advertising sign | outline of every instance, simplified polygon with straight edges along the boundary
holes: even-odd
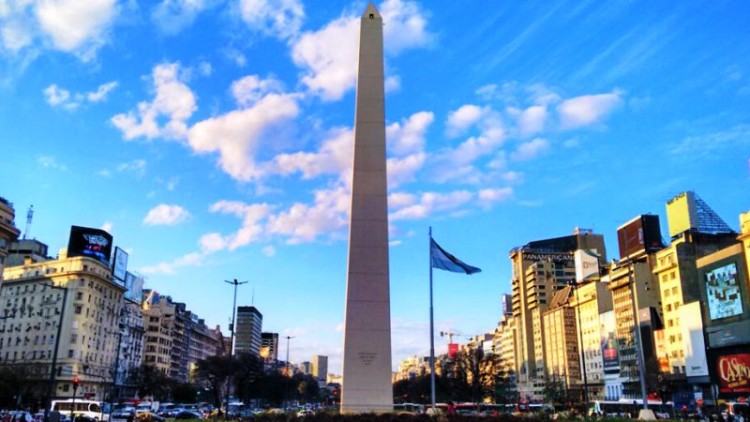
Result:
[[[580,249],[574,252],[576,276],[576,281],[579,283],[599,278],[599,257],[595,251]]]
[[[659,250],[663,247],[661,237],[659,218],[657,215],[644,214],[637,217],[622,226],[619,227],[617,231],[619,249],[621,259],[637,252],[645,251],[651,253]]]
[[[750,392],[750,353],[744,353],[742,354],[737,354],[721,356],[717,359],[717,370],[719,381],[719,385],[721,393],[745,393]]]
[[[449,358],[453,358],[458,352],[458,347],[459,345],[455,343],[450,343],[448,346],[448,352]]]
[[[115,247],[112,272],[116,280],[120,282],[120,284],[124,284],[126,277],[128,258],[129,257],[128,253],[119,247]]]
[[[706,350],[703,332],[703,323],[700,302],[696,301],[691,303],[685,304],[679,308],[678,313],[680,321],[680,327],[683,341],[685,357],[685,371],[687,377],[708,376],[708,365],[706,357]]]
[[[68,248],[68,257],[72,257],[85,256],[100,260],[103,264],[109,265],[111,253],[113,237],[107,232],[99,229],[76,226],[71,226]]]
[[[619,356],[618,343],[616,335],[616,331],[615,316],[613,310],[600,315],[600,321],[602,329],[601,336],[601,344],[604,372],[607,374],[619,373],[620,368],[619,363]]]
[[[144,280],[142,276],[138,276],[130,272],[126,272],[125,283],[125,287],[127,290],[124,294],[125,299],[135,302],[139,304],[143,302],[143,290]]]
[[[705,273],[708,306],[710,319],[714,320],[726,318],[742,314],[742,301],[741,297],[737,271],[737,264],[734,262],[728,264],[714,269]]]

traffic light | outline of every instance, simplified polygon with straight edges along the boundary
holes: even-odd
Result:
[[[80,382],[80,380],[78,376],[74,376],[74,377],[72,380],[73,385],[73,389],[74,391],[77,390],[78,386]]]

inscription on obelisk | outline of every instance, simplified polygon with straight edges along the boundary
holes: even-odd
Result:
[[[353,172],[344,339],[343,378],[341,409],[342,413],[381,412],[392,411],[391,356],[387,189],[383,57],[383,21],[378,11],[371,2],[361,17],[359,61],[356,100]]]

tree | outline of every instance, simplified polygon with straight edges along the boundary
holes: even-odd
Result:
[[[197,401],[197,397],[198,389],[193,384],[187,383],[174,383],[171,390],[171,394],[173,402],[184,403],[194,403]]]
[[[173,382],[168,376],[155,367],[143,364],[132,376],[138,388],[138,394],[142,397],[150,396],[160,401],[168,400],[170,395]]]
[[[196,377],[207,384],[214,402],[214,406],[219,407],[221,406],[223,394],[223,388],[227,386],[227,382],[234,373],[236,366],[232,357],[228,356],[212,356],[198,361],[197,360],[196,371]]]
[[[472,349],[463,349],[456,353],[446,366],[450,394],[453,401],[461,401],[482,402],[485,397],[492,397],[494,394],[494,377],[491,372],[493,356],[490,354],[485,355],[484,351],[480,347]]]
[[[564,384],[564,380],[556,375],[553,374],[552,376],[546,375],[545,380],[543,394],[547,402],[556,405],[565,405],[568,401],[568,395]]]

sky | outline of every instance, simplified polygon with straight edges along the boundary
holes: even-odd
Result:
[[[367,5],[362,1],[242,0],[0,0],[0,194],[16,205],[16,225],[30,237],[47,243],[53,255],[66,246],[71,225],[105,228],[130,255],[129,268],[146,276],[146,286],[181,302],[211,325],[228,330],[234,289],[225,280],[249,281],[238,289],[238,305],[255,305],[263,315],[263,329],[288,337],[290,361],[303,362],[318,354],[329,356],[329,371],[341,374],[348,224],[359,18]],[[668,238],[664,203],[685,190],[694,190],[736,231],[740,212],[750,211],[750,3],[743,1],[668,2],[632,1],[427,1],[387,0],[374,3],[384,18],[386,110],[389,187],[391,315],[394,369],[407,355],[429,355],[429,227],[442,247],[483,272],[469,276],[441,271],[433,274],[437,353],[445,353],[448,340],[438,332],[456,332],[455,342],[495,329],[501,313],[501,294],[510,292],[510,249],[534,240],[569,235],[578,226],[604,235],[610,259],[616,255],[616,228],[641,213],[659,214],[664,238]],[[31,204],[36,214],[27,229],[25,214]],[[286,357],[288,341],[282,340],[279,356]]]

